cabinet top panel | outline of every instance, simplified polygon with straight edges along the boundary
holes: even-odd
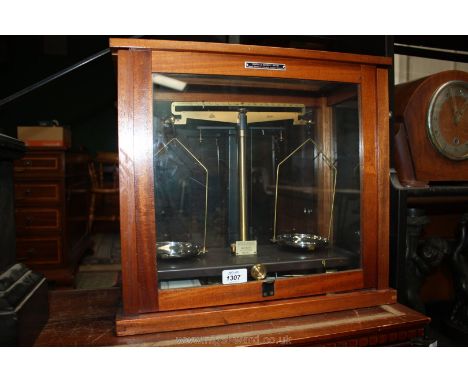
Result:
[[[110,41],[110,46],[113,51],[120,49],[129,49],[133,48],[140,49],[146,49],[166,51],[184,51],[205,52],[229,54],[256,55],[299,58],[307,59],[354,63],[389,66],[392,65],[392,58],[388,57],[352,54],[289,48],[283,48],[235,44],[212,43],[181,41],[134,39],[111,38]]]

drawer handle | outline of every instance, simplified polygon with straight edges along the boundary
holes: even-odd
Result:
[[[25,160],[24,163],[25,166],[31,166],[32,162],[29,160]]]
[[[36,253],[36,249],[34,248],[28,248],[30,249],[26,250],[26,254],[30,256],[31,255],[37,254]]]
[[[25,194],[29,196],[31,193],[32,192],[31,189],[30,190],[29,188],[25,190]]]
[[[26,220],[26,226],[27,226],[31,225],[33,221],[33,217],[29,216],[27,216],[25,220]]]

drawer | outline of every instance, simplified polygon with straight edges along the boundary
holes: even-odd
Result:
[[[18,203],[30,204],[45,203],[58,203],[61,198],[60,192],[61,188],[60,182],[40,183],[26,183],[16,182],[15,187],[15,201]]]
[[[64,171],[63,154],[59,152],[57,153],[52,152],[50,153],[28,153],[22,158],[14,162],[14,170],[16,174],[29,174],[33,175],[39,173],[47,173],[57,175],[61,175]]]
[[[17,248],[17,256],[16,260],[19,262],[24,262],[28,264],[49,264],[51,265],[60,264],[61,261],[62,245],[60,237],[55,237],[43,236],[45,237],[29,238],[17,238],[16,244]]]
[[[18,208],[15,210],[16,228],[18,233],[25,233],[47,231],[59,231],[61,228],[60,211],[57,209]]]

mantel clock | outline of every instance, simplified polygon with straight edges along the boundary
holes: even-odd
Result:
[[[401,182],[410,186],[426,186],[437,182],[458,181],[468,181],[468,73],[457,71],[445,71],[411,82],[399,85],[395,89],[396,134],[395,138],[396,168]]]

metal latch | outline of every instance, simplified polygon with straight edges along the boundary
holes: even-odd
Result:
[[[275,290],[275,278],[264,281],[262,284],[262,293],[263,297],[269,297],[274,296]]]

